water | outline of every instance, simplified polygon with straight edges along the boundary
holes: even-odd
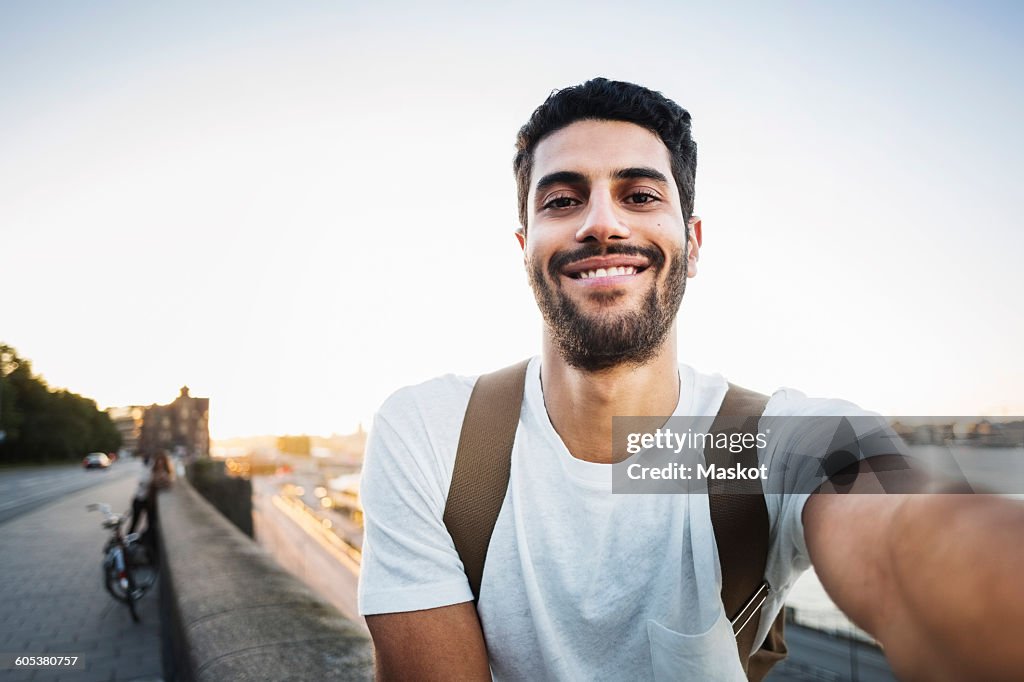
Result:
[[[938,476],[947,475],[969,482],[976,490],[986,490],[1017,499],[1024,499],[1024,447],[973,447],[958,445],[925,445],[909,447],[910,455],[921,459],[930,465],[930,469]]]

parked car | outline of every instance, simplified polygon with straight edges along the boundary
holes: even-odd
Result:
[[[107,469],[111,464],[111,459],[104,453],[96,452],[88,454],[84,459],[82,463],[84,468],[88,469],[95,468]]]

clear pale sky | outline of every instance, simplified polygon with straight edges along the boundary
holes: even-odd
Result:
[[[680,315],[682,361],[758,390],[792,385],[814,395],[840,396],[889,414],[1024,414],[1022,219],[1024,87],[1020,74],[1024,12],[1012,3],[799,3],[721,7],[719,3],[515,3],[501,10],[458,3],[6,3],[0,6],[0,337],[28,357],[51,384],[93,397],[103,406],[170,401],[183,383],[210,399],[212,435],[349,431],[397,387],[447,372],[477,374],[538,352],[541,326],[512,233],[517,224],[511,161],[515,131],[551,90],[599,75],[638,82],[665,93],[692,112],[699,149],[696,206],[705,223],[700,275],[689,284]]]

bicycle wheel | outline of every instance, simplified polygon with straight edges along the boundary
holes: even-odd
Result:
[[[127,581],[117,566],[118,565],[117,554],[121,551],[117,548],[113,548],[110,552],[104,562],[103,566],[105,587],[112,597],[119,601],[124,602],[127,600]]]

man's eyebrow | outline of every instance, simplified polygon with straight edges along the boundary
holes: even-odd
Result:
[[[561,184],[578,185],[587,183],[586,177],[581,173],[573,171],[557,171],[544,176],[538,181],[535,192],[538,193],[554,185]]]
[[[668,185],[668,178],[661,172],[649,167],[633,167],[622,169],[615,172],[613,177],[620,180],[641,179],[649,179],[661,182]]]

